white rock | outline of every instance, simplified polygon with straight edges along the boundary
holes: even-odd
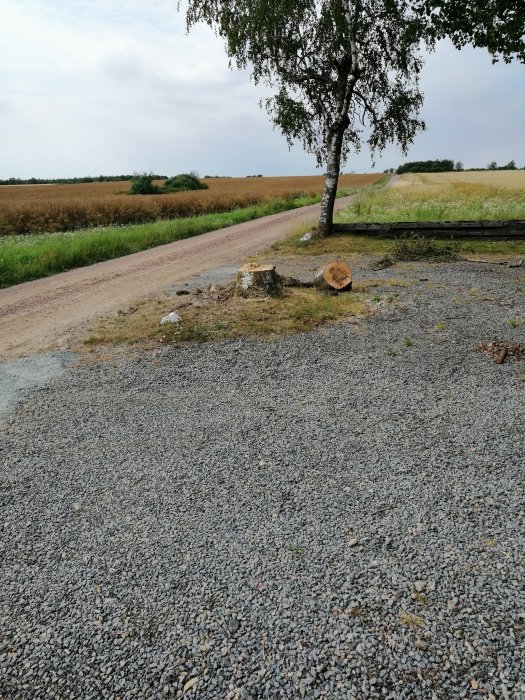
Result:
[[[312,238],[312,233],[310,232],[308,232],[300,238],[300,241],[303,242],[307,242],[311,240]]]
[[[419,580],[415,582],[414,587],[416,591],[416,592],[421,593],[425,590],[426,586],[426,582],[424,581]]]
[[[160,322],[160,325],[164,325],[169,323],[176,324],[180,323],[182,319],[181,318],[176,312],[171,312],[171,313],[163,317]]]

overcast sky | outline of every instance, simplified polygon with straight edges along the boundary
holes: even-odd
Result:
[[[59,177],[151,171],[169,175],[194,169],[201,174],[242,175],[261,173],[267,175],[315,174],[315,160],[297,147],[291,150],[257,104],[264,92],[250,83],[249,74],[229,70],[222,44],[205,26],[186,36],[184,16],[177,12],[176,0],[0,0],[0,177]],[[451,158],[463,161],[466,167],[485,166],[491,159],[503,164],[514,158],[521,167],[525,166],[525,65],[492,65],[487,53],[470,49],[458,52],[445,43],[427,60],[422,83],[426,98],[423,114],[428,130],[417,137],[407,159]],[[351,157],[343,169],[361,172],[371,171],[371,155],[365,150]],[[395,167],[406,159],[393,147],[377,160],[376,169]]]

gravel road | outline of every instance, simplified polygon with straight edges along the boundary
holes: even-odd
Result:
[[[62,349],[70,346],[72,337],[82,335],[84,327],[98,317],[103,317],[137,300],[161,293],[169,287],[189,280],[193,276],[214,270],[220,266],[243,263],[247,255],[255,254],[271,244],[292,234],[299,227],[316,224],[320,205],[316,204],[276,214],[129,255],[0,290],[0,361],[40,352],[44,349]],[[336,199],[335,212],[347,206],[355,199],[355,195]]]
[[[523,270],[459,264],[396,267],[379,273],[355,270],[355,276],[382,278],[386,285],[377,288],[377,313],[371,320],[343,324],[325,331],[262,342],[245,340],[175,349],[67,369],[64,375],[33,391],[0,422],[2,521],[0,611],[0,697],[12,699],[185,698],[232,700],[295,698],[353,699],[525,698],[524,489],[524,365],[510,362],[500,366],[473,348],[477,340],[524,340],[525,304]]]

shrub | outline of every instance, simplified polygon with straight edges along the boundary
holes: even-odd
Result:
[[[455,241],[451,240],[446,240],[442,241],[415,235],[400,238],[395,240],[389,252],[375,264],[377,269],[382,269],[390,266],[399,261],[429,260],[434,261],[454,261],[458,259],[459,244]]]
[[[192,173],[187,174],[180,174],[166,180],[163,186],[164,191],[171,192],[178,192],[194,190],[203,190],[208,189],[208,185],[200,181],[196,174]]]
[[[159,187],[153,184],[153,176],[146,174],[141,174],[135,176],[132,181],[131,186],[129,193],[135,195],[141,195],[158,194],[160,191]]]

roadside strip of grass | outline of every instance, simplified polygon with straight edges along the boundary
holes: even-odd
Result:
[[[307,256],[333,255],[344,256],[351,259],[361,255],[367,255],[371,256],[388,254],[395,245],[395,240],[363,235],[343,234],[330,236],[322,239],[315,239],[305,242],[300,240],[305,231],[295,233],[289,238],[275,243],[256,258],[266,259],[271,255],[275,257],[284,257],[292,255]],[[469,255],[473,254],[490,257],[497,259],[505,257],[520,258],[525,259],[525,239],[500,240],[490,240],[484,239],[455,240],[458,255]],[[446,244],[446,239],[441,243]]]

